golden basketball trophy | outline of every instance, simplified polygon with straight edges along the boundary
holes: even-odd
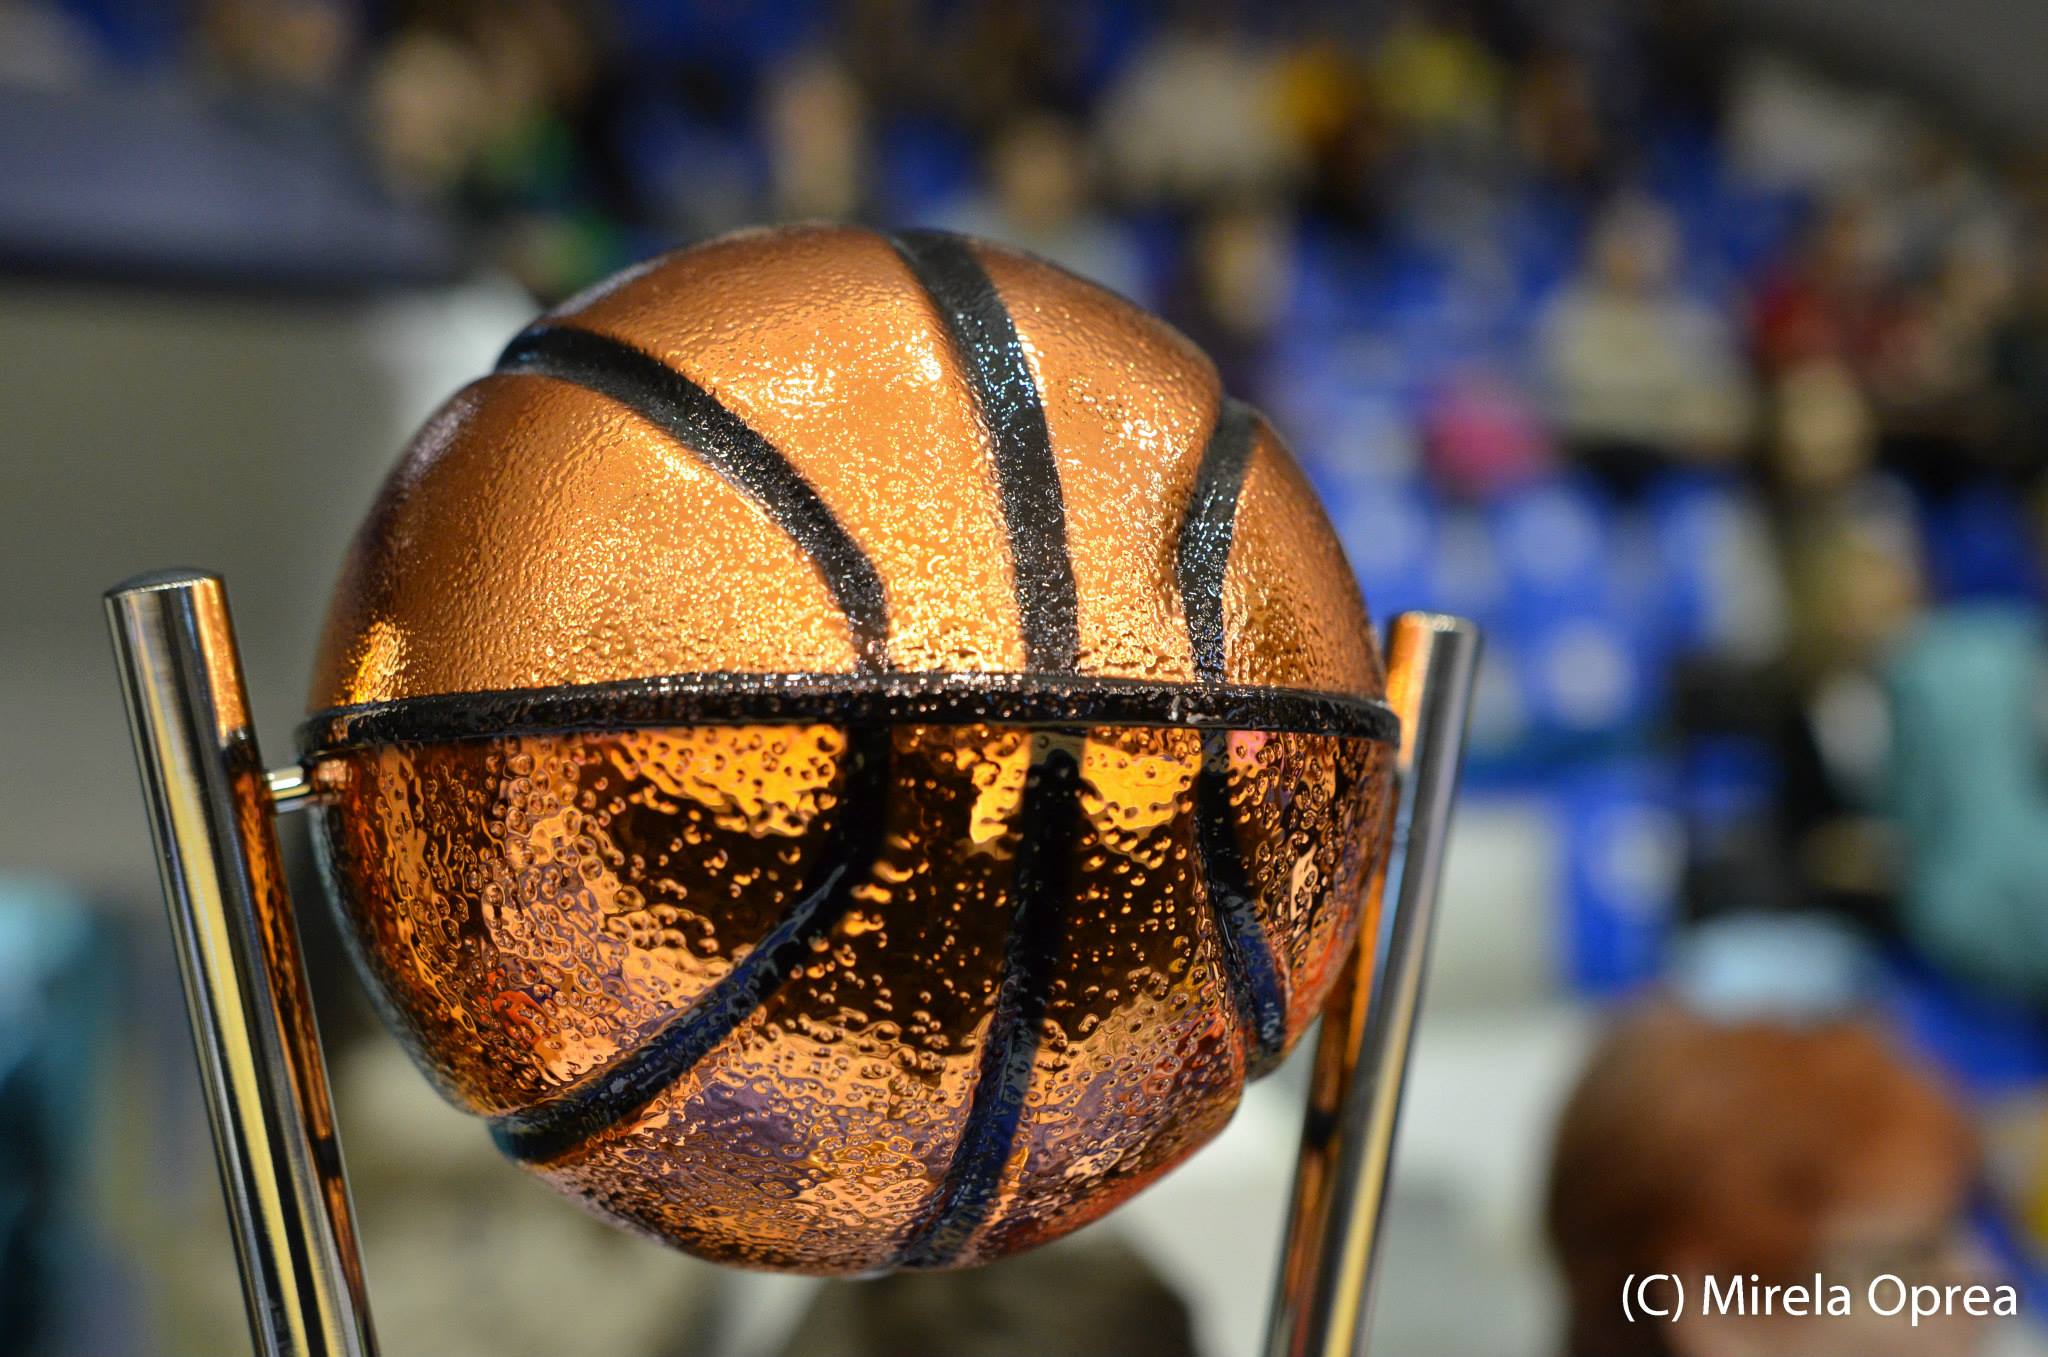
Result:
[[[485,1120],[500,1150],[622,1225],[718,1262],[834,1275],[975,1265],[1051,1240],[1099,1217],[1200,1147],[1318,1016],[1323,1022],[1266,1351],[1270,1357],[1351,1357],[1363,1343],[1373,1256],[1479,641],[1469,623],[1413,613],[1394,620],[1383,660],[1336,538],[1283,445],[1182,337],[1122,300],[1037,260],[952,235],[804,228],[734,236],[636,269],[543,317],[421,431],[358,535],[331,606],[296,765],[269,772],[256,750],[223,582],[196,571],[144,576],[107,601],[258,1351],[352,1357],[375,1351],[351,1207],[272,816],[304,807],[358,969],[387,1021],[446,1097]]]

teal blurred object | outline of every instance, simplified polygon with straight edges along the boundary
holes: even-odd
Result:
[[[85,1241],[80,1213],[87,1138],[82,1131],[100,1064],[106,999],[114,982],[108,960],[116,950],[96,916],[76,895],[52,883],[0,877],[0,1357],[37,1352],[61,1320],[58,1301]]]
[[[1907,853],[1902,919],[1908,935],[1932,960],[1962,977],[2039,1001],[2048,1001],[2048,773],[2048,740],[2044,740],[2044,699],[2048,699],[2048,645],[2039,613],[2029,608],[1983,607],[1939,612],[1922,625],[1890,665],[1886,678],[1894,709],[1893,789]]]

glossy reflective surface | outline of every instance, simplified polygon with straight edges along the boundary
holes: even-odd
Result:
[[[255,1349],[265,1357],[374,1357],[375,1349],[351,1203],[272,813],[272,799],[249,720],[246,691],[223,583],[216,575],[169,570],[129,581],[108,593],[105,601],[163,885]]]
[[[585,683],[700,671],[845,671],[857,665],[846,622],[803,550],[751,499],[642,414],[572,382],[516,369],[487,376],[454,397],[417,437],[358,538],[336,594],[312,682],[312,709],[444,693]],[[1013,672],[1027,667],[994,438],[933,304],[885,238],[859,229],[811,227],[734,236],[652,262],[553,312],[546,324],[629,345],[697,384],[780,452],[872,562],[886,596],[889,664],[907,672]],[[1174,570],[1177,537],[1221,395],[1214,367],[1184,336],[1115,295],[1021,253],[974,245],[1012,321],[1041,404],[1064,505],[1064,535],[1078,597],[1076,673],[1174,681],[1196,677]],[[1284,446],[1260,424],[1224,590],[1231,624],[1225,677],[1371,698],[1385,686],[1361,598],[1328,523]]]
[[[886,735],[879,852],[846,878],[840,910],[733,1029],[640,1109],[535,1167],[606,1214],[721,1262],[845,1272],[894,1266],[930,1227],[970,1117],[1006,971],[1015,968],[1024,809],[1045,769],[1070,758],[1073,832],[1058,864],[1051,942],[1012,1143],[992,1167],[988,1201],[949,1222],[957,1247],[923,1265],[969,1264],[1053,1237],[1099,1216],[1216,1133],[1236,1106],[1248,1037],[1234,1000],[1198,822],[1202,731],[1103,727],[1076,734],[989,726],[904,726],[878,735],[828,726],[703,726],[367,748],[320,760],[319,840],[366,967],[418,1058],[454,1100],[487,1116],[577,1095],[698,1005],[837,863],[868,786],[849,750]],[[1222,816],[1250,879],[1284,992],[1290,1043],[1319,1008],[1353,939],[1387,789],[1388,747],[1358,738],[1231,732]]]

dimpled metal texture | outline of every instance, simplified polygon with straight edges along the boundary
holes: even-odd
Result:
[[[500,1148],[610,1219],[717,1261],[826,1274],[973,1265],[1052,1239],[1097,1218],[1202,1145],[1312,1021],[1353,951],[1385,824],[1393,727],[1366,608],[1311,490],[1263,418],[1221,392],[1213,366],[1180,335],[1115,296],[1040,261],[956,236],[809,227],[737,235],[644,265],[543,317],[426,426],[389,480],[352,550],[329,615],[301,743],[318,791],[315,836],[353,952],[384,1015],[447,1098],[485,1119]]]

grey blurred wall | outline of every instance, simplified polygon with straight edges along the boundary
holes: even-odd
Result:
[[[1903,84],[1909,93],[1937,98],[1961,111],[1988,130],[2035,139],[2048,131],[2048,82],[2041,78],[2042,63],[2048,59],[2048,4],[2041,0],[1704,0],[1719,5],[1762,34],[1780,36],[1844,60],[1868,76]]]
[[[459,382],[487,368],[496,348],[532,308],[514,292],[491,287],[354,302],[129,291],[88,285],[0,284],[0,581],[0,871],[59,874],[110,898],[154,906],[155,882],[99,601],[103,589],[132,573],[175,564],[215,568],[228,578],[265,754],[273,764],[287,760],[325,599],[349,536],[412,427]]]

